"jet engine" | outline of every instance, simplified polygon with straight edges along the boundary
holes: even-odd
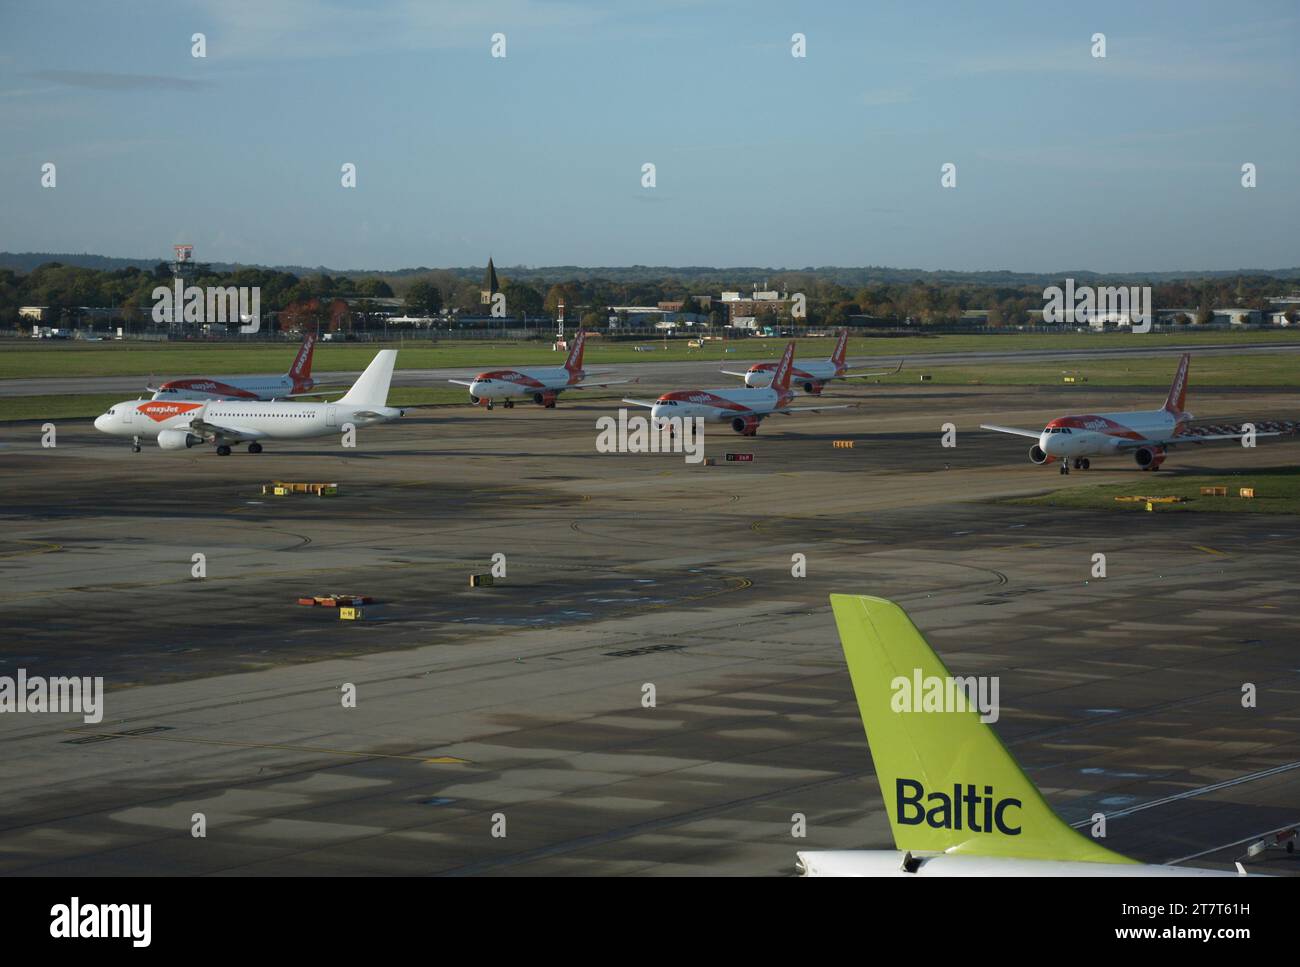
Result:
[[[760,421],[757,417],[750,415],[742,417],[735,417],[731,422],[732,429],[743,436],[752,436],[756,434]]]
[[[1050,462],[1053,458],[1044,452],[1040,445],[1036,444],[1031,447],[1029,452],[1029,456],[1032,463],[1040,465]]]
[[[182,429],[165,429],[158,432],[157,441],[159,447],[165,450],[176,450],[190,448],[205,441],[201,437]]]
[[[556,400],[556,393],[552,391],[538,392],[533,394],[533,401],[538,405],[548,408],[554,408]]]
[[[1167,456],[1162,448],[1141,447],[1134,452],[1134,460],[1142,470],[1158,470]]]
[[[820,396],[824,387],[824,383],[809,380],[802,383],[802,388],[805,393],[811,395]]]

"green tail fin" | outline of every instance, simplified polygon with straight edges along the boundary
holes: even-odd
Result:
[[[928,685],[952,682],[946,667],[902,609],[891,601],[868,596],[831,595],[832,606],[897,849],[913,851],[942,851],[981,856],[1114,863],[1135,863],[1072,829],[1052,809],[976,709],[924,711],[915,700]]]

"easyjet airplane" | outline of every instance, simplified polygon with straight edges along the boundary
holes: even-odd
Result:
[[[776,364],[770,384],[763,388],[690,390],[665,393],[656,400],[623,399],[624,403],[651,408],[652,419],[685,418],[699,417],[710,422],[729,422],[734,431],[744,436],[754,436],[763,418],[775,413],[786,415],[799,412],[819,412],[823,410],[851,408],[847,405],[793,407],[788,404],[795,398],[790,386],[793,367],[795,344],[793,340],[788,343],[780,361]]]
[[[834,380],[894,375],[902,369],[903,361],[893,370],[869,372],[850,372],[845,356],[849,333],[847,328],[840,333],[835,349],[829,359],[805,363],[792,370],[792,383],[811,395],[820,395],[826,384]],[[770,385],[777,363],[756,363],[744,372],[722,370],[723,374],[744,377],[746,387],[764,387]]]
[[[1190,355],[1185,353],[1181,358],[1166,401],[1161,409],[1059,417],[1039,431],[983,423],[980,428],[1037,439],[1037,443],[1029,451],[1030,460],[1037,465],[1061,460],[1060,473],[1068,475],[1071,464],[1077,469],[1089,469],[1091,457],[1131,453],[1141,470],[1158,470],[1166,458],[1168,449],[1181,445],[1240,439],[1246,436],[1276,436],[1296,430],[1296,423],[1272,423],[1258,424],[1251,432],[1240,428],[1211,427],[1191,429],[1192,414],[1184,411]]]
[[[945,666],[900,606],[878,597],[833,594],[830,599],[896,849],[797,852],[797,871],[806,876],[1158,876],[1223,876],[1246,875],[1240,864],[1236,872],[1140,863],[1110,849],[1066,824],[1054,811],[975,708],[939,711],[929,704],[922,710],[897,701],[898,681],[953,681]]]
[[[633,380],[603,380],[587,379],[602,373],[584,371],[582,365],[586,336],[585,330],[579,330],[563,366],[515,370],[498,370],[482,372],[469,379],[448,379],[452,383],[469,387],[470,403],[477,405],[481,403],[489,410],[493,409],[495,401],[501,400],[506,408],[513,408],[515,398],[530,398],[537,404],[547,408],[554,408],[558,395],[565,390],[605,386],[631,382]]]
[[[307,332],[291,367],[285,375],[273,378],[265,377],[220,380],[205,377],[170,380],[157,387],[147,387],[155,400],[269,400],[321,394],[310,392],[316,384],[311,376],[312,360],[317,336],[314,332]]]
[[[248,453],[261,453],[263,440],[292,440],[341,434],[349,424],[356,428],[390,422],[402,416],[404,411],[386,405],[397,350],[381,350],[345,395],[336,402],[298,402],[243,400],[141,400],[118,403],[93,421],[97,429],[108,434],[133,438],[133,451],[140,452],[142,438],[154,438],[163,450],[187,449],[202,443],[215,445],[217,455],[229,456],[233,445],[248,443]]]

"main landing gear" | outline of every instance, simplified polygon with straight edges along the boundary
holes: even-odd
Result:
[[[1090,460],[1087,458],[1074,458],[1072,462],[1073,469],[1080,470],[1078,469],[1086,470],[1090,468]],[[1067,459],[1061,461],[1060,472],[1063,475],[1069,475],[1071,467],[1071,461]]]
[[[218,456],[229,456],[232,451],[230,446],[226,445],[220,445],[215,449]]]
[[[503,403],[503,407],[507,409],[513,409],[515,404],[513,400],[505,400]]]
[[[247,449],[250,454],[257,454],[262,452],[263,448],[261,444],[257,442],[250,442]]]

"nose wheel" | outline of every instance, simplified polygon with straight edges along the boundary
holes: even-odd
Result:
[[[493,401],[489,400],[486,404],[486,410],[491,411],[494,407]]]
[[[141,452],[140,438],[138,435],[133,438],[132,450],[135,454]]]

